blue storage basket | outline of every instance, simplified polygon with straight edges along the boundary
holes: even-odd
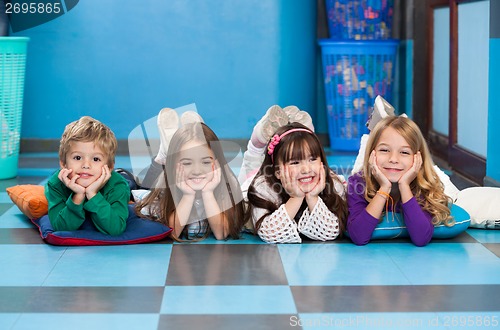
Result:
[[[398,40],[374,41],[337,41],[329,39],[323,39],[318,41],[321,47],[328,121],[328,126],[331,149],[354,151],[359,149],[361,136],[369,131],[366,126],[370,110],[373,106],[376,95],[382,95],[391,104],[394,85],[395,62]]]
[[[0,37],[0,179],[7,179],[17,176],[21,126],[26,60],[28,37]]]
[[[392,35],[393,7],[394,0],[326,0],[326,4],[329,34],[331,39],[356,40],[371,40],[390,39]]]

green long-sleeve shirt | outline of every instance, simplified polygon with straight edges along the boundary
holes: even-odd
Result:
[[[109,180],[94,197],[89,200],[85,200],[82,204],[76,205],[72,200],[73,192],[58,179],[59,170],[48,181],[45,188],[45,194],[47,198],[49,207],[48,212],[50,222],[55,231],[69,231],[78,230],[85,221],[86,216],[90,216],[90,218],[99,231],[103,233],[116,236],[124,232],[126,226],[126,222],[129,215],[128,204],[130,197],[130,189],[128,184],[124,178],[119,174],[113,171]]]

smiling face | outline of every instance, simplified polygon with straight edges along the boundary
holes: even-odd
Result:
[[[317,156],[313,156],[306,146],[304,146],[305,150],[303,159],[295,159],[293,158],[286,162],[285,163],[285,170],[287,170],[291,180],[296,181],[301,190],[305,193],[309,192],[317,185],[320,178],[320,174],[322,163],[321,158]],[[277,174],[278,178],[280,177],[279,171]]]
[[[402,175],[408,171],[413,164],[414,157],[414,153],[406,140],[393,127],[387,127],[381,134],[378,142],[375,147],[377,164],[381,171],[390,181],[394,183],[398,182]]]
[[[61,162],[60,166],[72,170],[72,173],[68,176],[72,179],[75,174],[79,176],[76,183],[84,187],[87,187],[95,181],[101,176],[103,166],[108,165],[108,156],[93,142],[72,142],[69,150],[65,158],[65,163]]]
[[[206,142],[194,141],[190,141],[183,145],[178,154],[178,163],[182,169],[183,173],[183,179],[193,190],[198,191],[203,189],[208,181],[212,180],[215,163],[215,156],[211,149],[207,146]]]

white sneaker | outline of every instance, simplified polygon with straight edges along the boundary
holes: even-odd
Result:
[[[181,116],[180,121],[182,126],[192,123],[202,123],[204,122],[202,118],[197,112],[193,111],[185,111]]]
[[[165,164],[169,144],[172,137],[179,127],[179,119],[176,111],[170,108],[163,108],[159,113],[157,117],[157,123],[160,135],[160,148],[158,154],[155,159],[159,164]]]
[[[289,120],[287,115],[279,105],[274,105],[269,108],[264,116],[259,121],[254,128],[254,131],[257,136],[258,140],[266,144],[269,140],[275,133],[277,129],[287,124]]]
[[[378,95],[375,100],[373,110],[368,120],[367,125],[370,132],[374,128],[379,121],[389,116],[395,116],[395,110],[393,106],[385,100],[382,96]]]
[[[282,109],[285,110],[283,111],[287,114],[290,123],[297,122],[307,127],[313,131],[314,133],[314,127],[311,116],[305,111],[299,110],[299,108],[295,106],[288,106]]]
[[[293,122],[292,119],[298,114],[300,110],[297,106],[291,105],[284,108],[283,109],[283,110],[287,115],[289,119],[289,122]]]

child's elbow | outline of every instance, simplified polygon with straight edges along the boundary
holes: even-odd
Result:
[[[430,239],[428,240],[412,240],[413,244],[418,247],[422,247],[428,245],[430,243]]]
[[[216,234],[214,232],[215,239],[218,240],[225,240],[227,238],[227,234],[222,233]]]
[[[125,230],[124,229],[122,230],[111,230],[107,233],[111,236],[118,236],[124,233]]]
[[[369,237],[364,237],[364,235],[357,235],[353,233],[351,233],[350,232],[349,237],[354,244],[360,246],[366,245],[370,242],[371,238],[371,236]]]
[[[431,226],[430,230],[429,230],[423,234],[419,235],[414,235],[412,236],[410,232],[410,238],[413,244],[418,247],[422,247],[428,245],[432,239],[432,237],[434,232],[434,228],[435,227]]]
[[[65,224],[53,223],[51,222],[52,229],[55,231],[76,231],[78,230],[80,226],[71,225],[69,224]]]
[[[110,228],[107,230],[107,234],[111,236],[118,236],[124,233],[126,228],[126,227],[125,223],[123,226],[119,226],[114,228]]]
[[[362,246],[367,245],[370,241],[370,239],[360,240],[352,238],[351,239],[351,240],[354,244],[358,246]]]

